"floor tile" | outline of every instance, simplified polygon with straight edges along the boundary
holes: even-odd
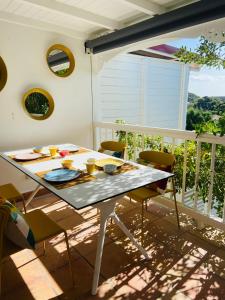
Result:
[[[42,244],[38,244],[35,251],[27,250],[20,251],[14,255],[4,264],[3,277],[3,300],[20,299],[25,300],[44,299],[65,300],[95,300],[99,299],[124,300],[188,300],[195,299],[199,300],[212,299],[224,300],[225,290],[225,250],[224,233],[209,227],[199,230],[193,220],[184,214],[180,214],[181,230],[177,228],[174,210],[169,210],[150,201],[148,205],[148,210],[144,214],[143,229],[141,221],[141,204],[125,197],[120,200],[117,206],[116,211],[121,220],[131,232],[137,241],[143,245],[149,255],[150,259],[146,261],[132,243],[114,223],[108,222],[107,231],[103,253],[100,280],[97,295],[92,296],[91,291],[99,226],[99,213],[96,208],[88,207],[78,211],[74,210],[65,203],[53,195],[47,195],[34,199],[28,209],[41,209],[67,230],[72,256],[72,263],[76,281],[76,285],[72,286],[64,236],[59,235],[47,241],[46,255],[38,257],[43,252]]]
[[[74,260],[72,265],[75,279],[75,286],[72,286],[70,273],[69,266],[67,265],[62,267],[51,273],[51,274],[60,287],[64,292],[64,293],[60,295],[60,299],[73,299],[73,297],[75,297],[74,299],[80,299],[81,295],[91,291],[92,282],[93,278],[93,270],[91,266],[82,258],[79,259],[75,261]],[[100,278],[100,283],[102,282],[102,278]]]
[[[106,279],[118,274],[118,273],[131,264],[131,261],[128,254],[119,246],[112,243],[110,244],[106,245],[105,244],[102,258],[101,273]],[[96,254],[96,251],[92,252],[85,256],[85,257],[89,262],[92,266],[94,266]]]
[[[42,209],[50,206],[56,202],[60,200],[59,198],[52,194],[48,194],[46,195],[41,196],[37,197],[33,197],[35,198],[30,202],[30,204],[33,208],[37,208]]]

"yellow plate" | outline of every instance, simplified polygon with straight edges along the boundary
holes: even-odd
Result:
[[[104,165],[109,164],[113,164],[117,166],[118,167],[122,166],[124,163],[125,162],[112,158],[107,158],[105,159],[97,160],[95,163],[96,166],[100,168],[103,168]]]

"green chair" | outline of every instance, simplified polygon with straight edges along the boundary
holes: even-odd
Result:
[[[172,177],[172,189],[167,189],[167,179],[161,180],[153,184],[148,185],[144,187],[139,188],[132,191],[127,194],[130,198],[142,203],[142,227],[143,229],[144,208],[144,204],[147,208],[147,201],[155,197],[162,195],[160,191],[163,187],[164,193],[173,193],[174,202],[177,222],[178,228],[180,228],[179,217],[176,198],[176,191],[174,181],[174,177]],[[139,162],[156,168],[164,171],[171,172],[173,171],[175,163],[175,157],[173,154],[156,151],[144,151],[139,153]]]
[[[72,267],[71,257],[68,239],[66,231],[62,228],[56,223],[48,217],[45,213],[38,209],[27,213],[23,215],[25,219],[32,231],[35,239],[35,243],[43,242],[44,252],[45,254],[45,241],[50,238],[57,235],[62,233],[65,235],[65,239],[66,243],[69,262],[70,269],[73,285],[74,283],[74,279]],[[18,247],[4,236],[4,231],[10,216],[10,210],[5,206],[0,205],[0,296],[1,294],[1,284],[2,266],[4,259],[17,252],[22,249]]]
[[[18,201],[22,201],[23,205],[24,212],[26,212],[25,201],[25,200],[22,194],[17,190],[13,184],[9,183],[10,184],[1,185],[0,188],[0,197],[6,198],[9,201],[16,206],[16,202]]]
[[[99,152],[103,153],[108,151],[112,152],[111,156],[117,157],[123,159],[124,159],[125,155],[126,148],[126,144],[121,142],[113,141],[106,141],[102,142],[98,151]]]

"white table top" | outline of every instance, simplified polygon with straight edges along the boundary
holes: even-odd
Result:
[[[61,167],[61,162],[65,159],[72,159],[74,167],[82,170],[86,169],[85,164],[88,158],[100,159],[109,157],[108,155],[91,150],[80,154],[73,154],[66,158],[52,159],[52,160],[22,165],[9,157],[9,155],[14,155],[18,153],[28,153],[32,151],[32,149],[24,149],[22,150],[0,153],[0,157],[1,157],[20,170],[38,183],[52,192],[76,209],[80,209],[87,206],[91,206],[97,203],[105,200],[114,197],[150,183],[173,176],[173,174],[162,171],[152,168],[130,162],[138,167],[138,169],[112,176],[101,172],[94,174],[98,178],[92,181],[80,184],[67,188],[59,190],[49,183],[35,174],[42,171],[49,170]],[[67,144],[57,146],[59,147]]]

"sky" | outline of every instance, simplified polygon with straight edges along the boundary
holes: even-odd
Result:
[[[225,96],[225,70],[221,69],[202,67],[200,71],[195,72],[191,71],[190,73],[189,84],[189,92],[195,93],[199,96]],[[188,50],[190,48],[193,52],[199,43],[199,39],[180,39],[182,40],[178,40],[170,42],[168,44],[176,47],[187,46]]]

